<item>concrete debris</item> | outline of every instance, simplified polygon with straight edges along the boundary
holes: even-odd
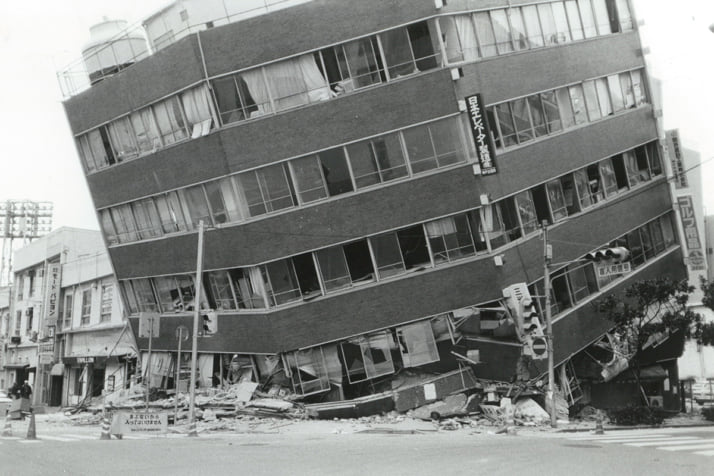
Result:
[[[457,415],[466,415],[467,396],[462,394],[448,396],[440,401],[435,402],[418,408],[413,411],[412,416],[423,420],[428,420],[432,419],[437,420]]]
[[[515,407],[514,417],[526,423],[537,424],[545,423],[549,422],[549,414],[539,405],[533,400],[529,398],[525,398],[516,402]]]

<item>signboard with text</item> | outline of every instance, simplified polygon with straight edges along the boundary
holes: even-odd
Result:
[[[666,136],[667,150],[671,163],[674,179],[674,183],[677,189],[686,188],[688,187],[688,182],[681,149],[679,135],[679,133],[677,129],[666,131]]]
[[[61,277],[61,267],[60,263],[49,263],[47,270],[47,276],[46,295],[45,299],[47,312],[45,318],[45,326],[52,326],[56,325],[59,312],[58,305]]]
[[[596,266],[597,272],[599,277],[604,277],[617,275],[624,274],[631,272],[631,264],[628,262],[621,263],[609,264],[600,265]]]
[[[687,195],[677,197],[677,203],[679,208],[681,220],[687,251],[687,259],[690,270],[695,271],[702,271],[707,269],[704,253],[697,226],[692,196]]]
[[[168,418],[166,412],[153,413],[143,412],[117,412],[113,415],[111,427],[111,434],[120,435],[135,433],[146,433],[165,434],[168,430]]]
[[[465,98],[472,135],[475,143],[477,155],[481,171],[481,175],[489,175],[497,172],[494,160],[494,151],[489,136],[489,126],[483,105],[481,95],[478,93]]]

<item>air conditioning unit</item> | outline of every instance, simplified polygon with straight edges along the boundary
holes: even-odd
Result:
[[[19,336],[12,336],[11,339],[11,343],[14,344],[20,344],[21,342],[21,337]]]
[[[25,311],[25,315],[28,316],[32,316],[33,314],[33,309],[32,307],[28,307]]]
[[[648,397],[649,406],[655,408],[662,408],[663,406],[664,401],[663,400],[663,396],[648,396],[647,399]]]

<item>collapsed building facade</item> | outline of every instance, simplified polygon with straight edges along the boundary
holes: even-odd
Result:
[[[89,71],[92,87],[70,92],[64,104],[131,324],[137,336],[141,313],[160,314],[159,335],[136,338],[144,357],[151,344],[155,357],[141,359],[153,387],[186,386],[175,365],[188,369],[188,355],[177,358],[179,326],[191,329],[196,304],[215,321],[215,330],[198,341],[199,386],[250,378],[272,392],[296,394],[309,402],[335,402],[416,387],[413,404],[473,385],[472,379],[511,382],[523,349],[504,290],[522,282],[543,313],[543,244],[540,224],[547,221],[554,265],[551,298],[558,382],[570,400],[608,398],[577,379],[576,360],[605,340],[610,326],[592,304],[602,293],[618,291],[633,280],[685,274],[657,121],[634,13],[628,0],[511,1],[499,0],[316,0],[246,18],[225,13],[189,27],[197,2],[177,2],[146,21],[150,45],[162,44],[152,55],[135,34],[120,33],[105,43],[106,60]],[[611,245],[630,249],[632,273],[599,277],[593,263],[578,261],[587,253]],[[201,221],[206,225],[199,304],[196,300],[197,230]],[[545,360],[534,360],[528,371],[534,379],[545,372]],[[599,371],[617,359],[612,344],[599,364]],[[663,370],[676,388],[676,365]],[[166,29],[177,14],[186,28]],[[84,57],[96,60],[103,52],[95,46]],[[611,379],[590,371],[595,385]]]

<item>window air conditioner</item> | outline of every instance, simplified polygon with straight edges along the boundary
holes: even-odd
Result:
[[[649,406],[655,408],[662,408],[663,406],[663,396],[648,396],[648,398]]]

